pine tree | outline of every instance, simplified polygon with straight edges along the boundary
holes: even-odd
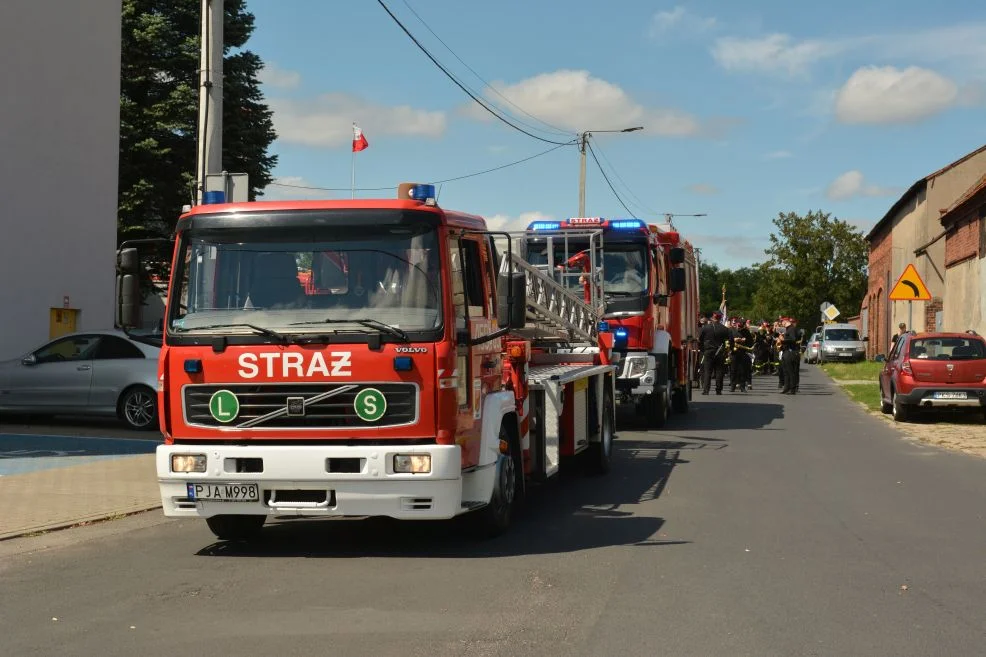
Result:
[[[194,196],[198,107],[199,36],[201,3],[197,0],[123,0],[121,86],[120,178],[118,212],[118,240],[168,236],[172,232],[182,206],[191,202]],[[246,0],[224,0],[223,169],[249,175],[251,201],[270,183],[277,157],[267,152],[275,137],[271,111],[264,102],[258,77],[263,64],[258,55],[243,49],[254,29],[254,16],[245,10]]]

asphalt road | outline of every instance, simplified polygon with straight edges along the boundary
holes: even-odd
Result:
[[[203,523],[167,521],[155,513],[88,528],[0,544],[0,652],[12,655],[447,655],[976,655],[986,646],[986,571],[983,502],[986,498],[986,461],[900,439],[893,429],[854,406],[813,368],[804,367],[800,396],[778,396],[773,380],[759,380],[751,393],[695,398],[694,411],[659,433],[626,426],[621,430],[615,467],[607,478],[571,478],[542,487],[509,535],[484,543],[462,538],[455,523],[422,524],[290,521],[269,527],[262,542],[249,547],[214,542]]]

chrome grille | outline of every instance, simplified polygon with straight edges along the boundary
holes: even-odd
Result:
[[[324,384],[232,384],[188,385],[183,390],[184,415],[186,424],[211,427],[269,429],[320,428],[336,429],[396,426],[413,423],[417,418],[417,388],[414,384],[396,383],[382,383]],[[354,401],[359,392],[371,388],[380,391],[386,400],[386,412],[377,421],[365,421],[356,414]],[[215,393],[222,390],[232,392],[238,401],[239,411],[233,422],[221,422],[213,417],[210,411],[210,401]],[[287,415],[288,398],[305,398],[304,415]]]

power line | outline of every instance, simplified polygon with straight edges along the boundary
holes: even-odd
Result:
[[[592,146],[591,142],[587,140],[586,144],[591,155],[596,165],[613,194],[629,215],[634,218],[637,218],[633,212],[628,207],[614,187],[608,176],[600,163]]]
[[[404,4],[407,8],[422,24],[445,48],[457,60],[490,90],[510,105],[528,117],[552,129],[546,130],[523,122],[516,118],[517,122],[522,124],[535,130],[540,130],[547,133],[553,132],[559,135],[565,135],[570,134],[570,132],[541,119],[525,110],[505,96],[461,58],[450,47],[428,24],[415,10],[409,3],[408,0],[402,0]]]
[[[622,182],[623,187],[636,202],[633,204],[648,213],[656,215],[662,214],[648,206],[636,195],[630,187],[620,175],[618,171],[602,150],[597,144],[599,154],[609,167],[614,175],[621,184]]]
[[[518,131],[540,141],[557,145],[567,145],[575,142],[561,142],[545,138],[528,131],[507,119],[486,103],[470,90],[430,53],[426,47],[415,37],[382,0],[377,0],[378,4],[382,7],[391,18],[422,52],[457,86],[474,101],[499,120]]]
[[[566,142],[530,156],[512,162],[488,169],[446,179],[431,181],[426,184],[442,184],[474,177],[494,172],[524,163],[557,150],[565,146],[575,144],[574,140],[571,142]],[[268,185],[289,188],[323,191],[348,191],[352,188],[329,188],[313,186],[295,185],[284,183],[272,182]],[[386,187],[356,188],[357,191],[381,191],[394,189],[394,186]]]

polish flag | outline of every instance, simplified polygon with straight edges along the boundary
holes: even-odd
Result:
[[[353,128],[354,133],[352,149],[354,153],[364,150],[369,146],[368,142],[360,128],[354,123]]]

